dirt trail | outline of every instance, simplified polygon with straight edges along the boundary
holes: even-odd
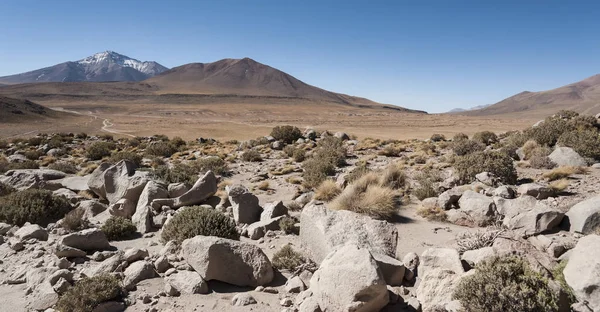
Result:
[[[103,123],[102,129],[100,130],[105,132],[123,135],[131,137],[135,137],[135,136],[116,129],[110,129],[115,125],[109,120],[111,119],[104,118]],[[95,119],[102,118],[96,115],[95,115],[90,111],[87,112],[87,114],[82,113],[77,111],[69,110],[59,107],[54,107],[53,110],[61,111],[66,112],[73,113],[79,115],[95,117],[93,118]]]

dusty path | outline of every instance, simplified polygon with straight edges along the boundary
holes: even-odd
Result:
[[[103,121],[103,125],[101,129],[100,130],[105,132],[123,135],[131,137],[135,137],[135,136],[116,129],[111,129],[114,125],[109,119],[105,118]],[[96,119],[100,118],[99,116],[95,115],[90,111],[87,112],[87,114],[72,110],[67,110],[63,108],[59,107],[54,107],[53,110],[61,111],[66,112],[77,114],[77,115],[90,116]]]

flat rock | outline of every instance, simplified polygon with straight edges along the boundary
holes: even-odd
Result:
[[[105,233],[98,229],[93,228],[91,229],[87,229],[77,232],[65,235],[59,238],[57,244],[59,245],[63,245],[85,251],[91,251],[108,249],[110,245]]]
[[[591,234],[600,229],[600,196],[595,196],[579,203],[570,208],[566,215],[568,222],[570,225],[570,231],[586,234]]]
[[[551,161],[555,163],[559,166],[572,166],[576,167],[581,166],[587,166],[587,163],[583,157],[579,155],[576,151],[571,148],[567,147],[556,147],[555,149],[548,157]]]
[[[573,290],[575,295],[580,302],[587,301],[590,308],[594,311],[600,311],[600,235],[589,235],[580,239],[576,246],[572,251],[567,264],[563,272],[566,282]]]
[[[169,284],[181,294],[205,294],[209,293],[209,289],[207,284],[205,280],[196,272],[188,271],[179,271],[175,274],[172,274],[166,277],[164,281]]]

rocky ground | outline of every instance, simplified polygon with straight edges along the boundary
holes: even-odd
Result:
[[[543,147],[527,141],[510,150],[516,134],[447,139],[436,135],[429,140],[387,141],[372,139],[354,140],[344,133],[317,133],[308,129],[304,133],[280,134],[243,142],[200,139],[191,143],[159,136],[116,140],[109,136],[96,137],[67,134],[39,135],[31,139],[0,142],[0,277],[1,311],[87,311],[63,305],[67,298],[90,297],[100,290],[81,290],[85,281],[95,277],[118,277],[119,292],[92,302],[89,311],[458,311],[467,304],[453,295],[461,282],[477,274],[477,266],[497,257],[517,256],[542,277],[556,299],[554,311],[600,311],[600,199],[597,192],[600,181],[600,166],[571,148],[555,145],[542,154]],[[188,224],[196,223],[194,208],[225,216],[235,227],[234,238],[189,234]],[[108,226],[116,216],[135,227],[130,235],[115,238]],[[313,164],[329,157],[342,159],[332,170],[314,170]],[[55,197],[65,198],[69,208],[58,215],[51,213]],[[292,248],[291,265],[282,264],[282,250]],[[37,198],[33,190],[47,190],[51,197]],[[509,155],[485,158],[494,152]],[[220,230],[222,223],[209,223]]]

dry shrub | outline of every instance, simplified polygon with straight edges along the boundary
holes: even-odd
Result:
[[[176,153],[178,151],[178,147],[174,144],[172,142],[160,141],[158,142],[154,142],[146,147],[145,153],[149,156],[165,157],[169,157]]]
[[[269,181],[264,181],[260,182],[257,186],[258,189],[264,191],[265,191],[269,190],[270,186],[270,185]]]
[[[49,170],[50,169],[56,170],[69,174],[75,174],[79,171],[77,167],[73,164],[69,162],[61,161],[63,162],[55,162],[48,165]]]
[[[10,186],[5,184],[6,183],[0,182],[0,197],[5,196],[16,191],[15,189]]]
[[[289,216],[285,216],[280,220],[279,225],[280,229],[286,233],[287,234],[298,234],[298,230],[299,228],[295,226],[298,222],[298,218],[297,220],[295,217]],[[288,204],[288,209],[292,210],[289,206]]]
[[[26,151],[22,154],[28,159],[33,161],[36,160],[37,160],[41,157],[45,155],[46,154],[42,151],[38,150],[28,150],[30,151]]]
[[[496,134],[490,131],[481,131],[483,132],[478,132],[473,135],[473,141],[488,145],[498,142],[498,138]]]
[[[286,180],[288,183],[298,185],[303,184],[304,180],[300,177],[296,176],[289,176],[291,177],[287,177]]]
[[[135,234],[137,230],[136,226],[129,219],[117,216],[112,216],[102,225],[101,229],[105,234],[108,239],[112,241],[115,240],[122,240],[131,238]]]
[[[463,133],[458,133],[454,135],[452,140],[455,141],[464,140],[468,140],[469,138],[467,134]]]
[[[434,142],[445,141],[446,139],[444,135],[442,134],[433,134],[430,139],[430,140]]]
[[[116,148],[116,144],[112,142],[95,142],[85,147],[86,153],[86,157],[92,160],[99,160],[105,157],[110,156],[112,151]]]
[[[377,219],[390,219],[396,214],[397,208],[396,193],[391,188],[379,186],[379,179],[373,172],[364,176],[343,190],[342,193],[331,202],[330,207],[335,210],[348,210],[358,213],[365,214]]]
[[[394,164],[390,164],[384,170],[380,178],[380,184],[385,187],[388,187],[394,189],[399,189],[405,186],[406,180],[406,175],[403,170],[400,166]]]
[[[71,206],[65,197],[52,195],[52,192],[45,190],[30,189],[17,192],[14,192],[0,198],[0,222],[4,222],[20,226],[28,222],[42,226],[47,226],[49,223],[54,222],[62,218],[71,210]]]
[[[533,156],[533,151],[541,147],[536,141],[532,140],[528,140],[528,141],[524,143],[522,147],[522,151],[525,157],[524,156],[524,160],[526,160]]]
[[[490,227],[483,229],[472,232],[464,232],[458,235],[456,239],[459,253],[464,253],[465,251],[474,250],[486,247],[492,246],[494,242],[504,231],[503,229],[495,227]]]
[[[543,177],[549,180],[549,181],[553,181],[567,178],[572,175],[575,174],[585,174],[588,172],[586,167],[582,167],[562,166],[564,167],[559,167],[551,171],[544,174]]]
[[[242,160],[249,162],[259,162],[263,160],[261,154],[257,151],[253,149],[252,149],[242,153]]]
[[[488,259],[478,264],[475,268],[476,272],[461,279],[453,294],[453,299],[459,300],[466,311],[477,312],[494,312],[517,311],[529,312],[546,311],[558,311],[557,299],[545,278],[532,270],[527,262],[518,257],[510,256],[506,257]]]
[[[194,161],[190,163],[190,166],[196,170],[200,173],[205,173],[209,171],[209,170],[218,175],[226,175],[229,170],[227,163],[221,158],[217,156],[208,156],[210,157],[205,157]]]
[[[366,163],[362,162],[364,163],[359,163],[355,168],[346,175],[346,182],[351,183],[357,180],[367,173],[371,172],[371,170],[367,167]]]
[[[236,240],[239,240],[239,234],[233,221],[225,215],[215,210],[199,206],[192,206],[177,212],[165,225],[162,230],[161,239],[164,242],[174,240],[180,243],[186,239],[194,237],[198,235],[219,237]]]
[[[347,151],[341,139],[334,137],[326,137],[319,142],[317,149],[313,152],[313,156],[309,160],[304,161],[303,166],[304,171],[303,175],[305,186],[312,188],[316,187],[329,176],[335,174],[335,168],[346,164],[346,157]]]
[[[334,181],[330,179],[326,179],[317,187],[314,198],[318,200],[325,201],[330,201],[341,193],[342,191],[335,181]]]
[[[289,144],[293,143],[300,138],[302,138],[302,134],[300,130],[294,126],[287,125],[283,126],[277,126],[273,128],[270,135],[277,140]]]
[[[455,163],[454,166],[462,183],[466,184],[475,180],[475,175],[476,175],[482,172],[488,172],[493,174],[498,178],[500,182],[507,184],[515,184],[517,179],[517,174],[511,157],[505,153],[493,151],[494,152],[478,152],[460,157]]]
[[[398,157],[404,150],[403,148],[397,147],[394,145],[386,145],[382,150],[378,151],[378,154],[383,156],[392,157]]]
[[[463,156],[469,154],[479,151],[483,151],[485,149],[485,145],[481,143],[477,142],[473,140],[463,139],[459,139],[457,140],[453,140],[451,147],[455,154],[459,156]]]
[[[549,183],[549,187],[552,189],[555,194],[559,194],[565,190],[570,184],[570,181],[566,179],[559,179],[561,180],[556,180]]]
[[[282,167],[271,171],[269,172],[273,175],[284,175],[289,174],[295,171],[296,169],[297,168],[291,165],[287,165],[287,166]]]
[[[441,177],[438,171],[430,170],[426,170],[419,173],[414,177],[418,184],[419,185],[412,190],[412,194],[421,200],[432,197],[436,197],[440,194],[435,186],[435,183],[440,181]]]
[[[294,271],[300,266],[307,262],[306,258],[292,248],[290,244],[287,244],[278,251],[273,255],[272,263],[275,268],[279,270],[285,270]]]
[[[199,177],[199,173],[197,169],[191,166],[186,164],[179,163],[170,168],[168,165],[163,165],[156,167],[154,171],[150,172],[150,176],[155,179],[163,181],[167,183],[184,183],[190,186],[196,183]]]
[[[71,211],[65,215],[61,222],[61,227],[70,231],[78,231],[86,229],[90,227],[90,223],[84,218],[85,210],[77,208]]]
[[[552,152],[551,148],[538,146],[532,149],[529,153],[528,160],[529,158],[529,163],[532,168],[541,169],[552,169],[557,165],[553,162],[552,162],[548,156]]]
[[[2,174],[9,170],[26,169],[38,169],[39,165],[34,161],[28,160],[23,162],[9,163],[4,157],[3,159],[0,155],[0,174]]]
[[[417,209],[417,215],[418,215],[430,221],[435,221],[442,222],[446,221],[447,217],[447,216],[444,210],[438,207],[424,207],[422,206]]]
[[[87,277],[80,280],[63,295],[58,301],[55,307],[58,311],[65,312],[85,312],[94,311],[97,306],[104,302],[117,300],[123,297],[124,293],[121,287],[121,282],[115,275],[107,274],[102,274],[89,278]]]
[[[130,151],[120,151],[112,154],[108,161],[111,163],[116,164],[122,160],[127,160],[135,164],[136,168],[137,167],[141,166],[142,156],[137,154],[137,153]]]

